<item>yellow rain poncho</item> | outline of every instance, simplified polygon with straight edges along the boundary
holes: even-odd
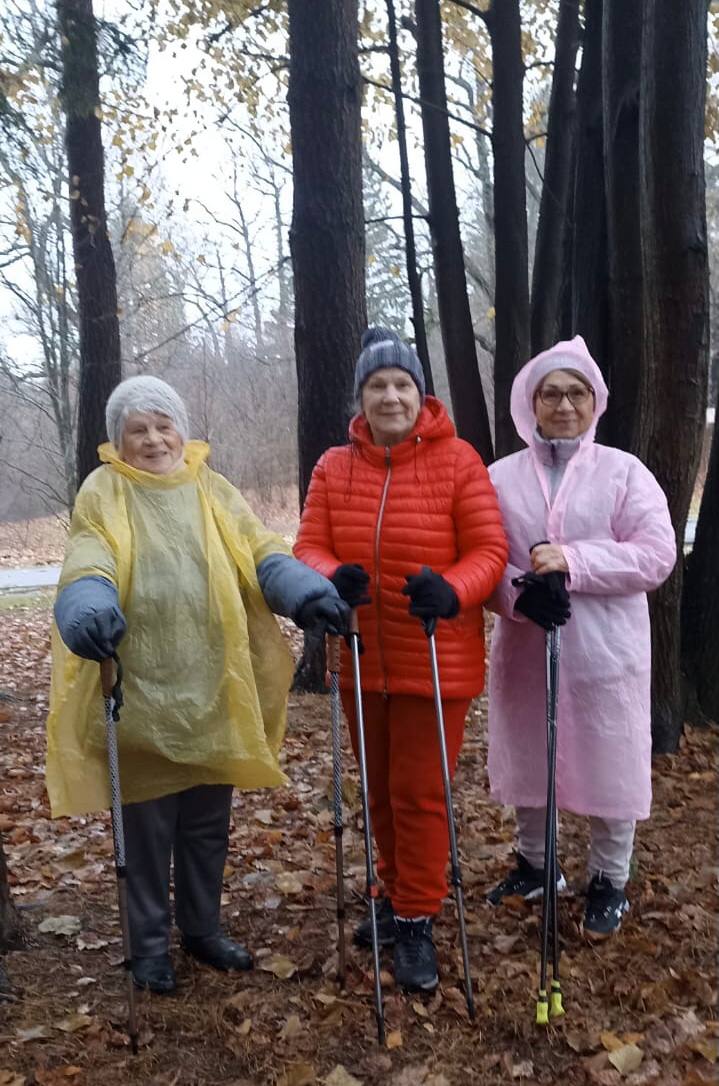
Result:
[[[83,483],[74,508],[60,588],[86,576],[101,576],[115,584],[128,629],[118,649],[124,670],[124,704],[118,730],[123,803],[140,802],[202,784],[225,783],[248,789],[280,785],[285,779],[276,758],[284,733],[287,694],[293,669],[289,650],[260,590],[255,568],[271,553],[291,553],[281,537],[266,530],[228,480],[207,468],[208,445],[193,440],[185,445],[183,468],[170,475],[153,475],[123,463],[110,443],[99,448],[102,465]],[[53,670],[48,728],[47,785],[53,817],[107,809],[110,803],[99,665],[71,654],[52,625]]]

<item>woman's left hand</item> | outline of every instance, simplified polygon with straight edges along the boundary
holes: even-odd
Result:
[[[569,570],[561,545],[549,543],[540,543],[531,550],[530,557],[533,571],[539,574],[544,574],[556,571],[568,574]]]

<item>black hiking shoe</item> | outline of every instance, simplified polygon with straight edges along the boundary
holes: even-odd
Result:
[[[135,986],[140,989],[147,989],[156,994],[168,994],[174,991],[176,987],[176,979],[174,970],[168,954],[153,956],[133,957],[131,964],[132,975]]]
[[[587,901],[583,925],[584,934],[591,941],[605,940],[620,929],[623,916],[629,909],[629,903],[623,889],[615,889],[610,880],[601,873],[591,879],[587,892]]]
[[[395,938],[394,912],[391,901],[387,896],[376,901],[375,907],[376,911],[378,942],[380,946],[389,946],[394,944]],[[372,947],[371,923],[369,915],[354,929],[353,940],[356,945],[363,947]]]
[[[183,935],[182,940],[183,949],[197,960],[221,971],[242,971],[251,970],[254,964],[252,956],[244,946],[232,940],[221,932],[206,936],[195,936]]]
[[[528,902],[542,897],[544,884],[544,869],[533,867],[520,852],[516,852],[517,866],[491,891],[487,895],[486,899],[491,906],[498,906],[506,896],[520,896]],[[559,870],[556,889],[560,892],[566,889],[566,881],[563,875]]]
[[[438,984],[437,958],[432,937],[432,918],[403,919],[395,916],[394,976],[396,985],[410,991],[433,991]]]

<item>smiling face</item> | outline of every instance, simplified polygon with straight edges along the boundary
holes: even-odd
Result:
[[[134,468],[156,474],[170,474],[182,461],[184,443],[173,422],[168,416],[155,412],[133,412],[128,415],[124,425],[119,452],[122,459]]]
[[[585,381],[569,370],[557,369],[549,373],[542,381],[534,397],[534,411],[540,433],[546,439],[563,438],[573,439],[584,434],[592,423],[595,407],[595,398],[593,392]]]
[[[412,431],[421,408],[421,399],[418,387],[410,375],[403,369],[396,367],[376,369],[363,384],[361,394],[361,406],[370,428],[375,445],[392,446],[404,440]]]

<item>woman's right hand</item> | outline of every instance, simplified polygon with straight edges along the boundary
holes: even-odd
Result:
[[[65,586],[60,592],[55,603],[54,614],[61,637],[71,652],[83,658],[99,662],[113,655],[127,628],[115,586],[106,579],[95,576],[86,576]]]
[[[371,603],[371,598],[368,591],[370,576],[361,564],[341,564],[330,579],[342,599],[352,608]]]

